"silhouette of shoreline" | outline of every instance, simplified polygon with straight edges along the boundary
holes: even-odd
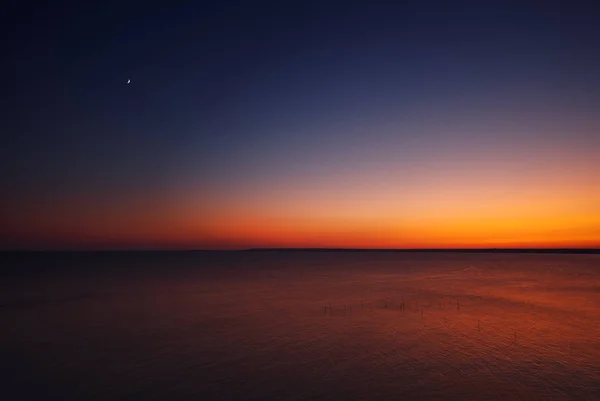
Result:
[[[385,248],[377,249],[351,248],[253,248],[246,251],[251,252],[382,252],[405,253],[530,253],[571,254],[600,254],[600,249],[596,248],[454,248],[450,249],[444,248],[432,248],[422,249],[418,248],[406,249]]]
[[[196,249],[179,249],[175,250],[161,249],[150,250],[146,249],[117,249],[95,250],[18,250],[0,250],[0,255],[33,254],[39,255],[48,254],[125,254],[140,254],[144,253],[151,254],[217,253],[280,252],[286,253],[293,252],[332,252],[341,253],[345,252],[362,253],[379,253],[383,252],[388,253],[512,253],[523,254],[531,253],[554,254],[600,254],[600,248],[248,248],[250,249],[226,250]]]

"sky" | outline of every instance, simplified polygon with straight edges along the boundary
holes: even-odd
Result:
[[[12,2],[0,17],[2,40],[0,111],[0,249],[237,249],[268,247],[436,248],[493,247],[600,247],[600,39],[599,10],[588,2],[468,1],[379,2],[375,1],[231,2],[66,2]]]

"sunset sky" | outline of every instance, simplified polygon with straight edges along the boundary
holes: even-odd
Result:
[[[523,2],[392,2],[240,2],[214,1],[177,6],[129,5],[124,2],[72,2],[59,7],[18,3],[0,16],[3,39],[0,168],[0,249],[236,249],[266,247],[438,248],[467,247],[600,247],[600,12],[572,2],[542,6]]]

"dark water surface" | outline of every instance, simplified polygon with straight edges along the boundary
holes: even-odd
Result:
[[[214,253],[118,253],[1,255],[4,270],[0,274],[0,379],[2,400],[56,399],[67,400],[352,400],[356,399],[459,400],[600,400],[600,255],[412,253]]]

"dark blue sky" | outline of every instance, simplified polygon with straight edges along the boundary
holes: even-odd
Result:
[[[129,204],[132,209],[143,209],[148,198],[163,199],[162,207],[177,209],[183,199],[196,199],[200,216],[206,199],[233,199],[252,190],[275,190],[320,181],[339,183],[363,175],[365,181],[398,180],[389,170],[417,171],[424,164],[494,149],[504,155],[535,147],[545,149],[598,150],[597,112],[600,98],[599,12],[589,4],[489,1],[457,2],[318,2],[189,2],[180,6],[150,2],[115,2],[15,3],[2,14],[2,150],[1,179],[7,212],[18,226],[23,203],[40,210],[73,198],[84,211],[87,200]]]

